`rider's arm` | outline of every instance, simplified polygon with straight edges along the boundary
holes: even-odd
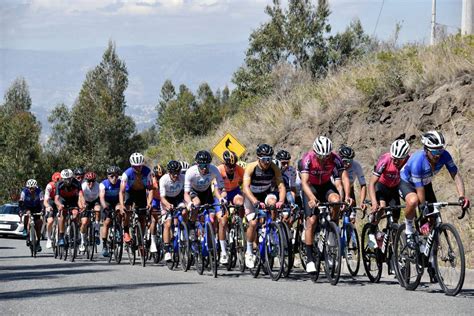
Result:
[[[80,209],[85,209],[86,207],[85,198],[82,190],[80,191],[79,192],[78,201],[78,205]]]
[[[243,192],[247,198],[251,201],[252,204],[254,204],[258,201],[251,191],[250,187],[251,181],[251,177],[254,170],[255,169],[251,168],[248,166],[245,170],[242,187]]]
[[[343,170],[341,175],[341,179],[343,184],[345,195],[345,199],[346,201],[350,199],[350,186],[351,188],[349,177],[347,170]]]
[[[377,204],[377,202],[375,190],[375,184],[378,182],[379,178],[379,177],[373,174],[370,179],[369,184],[369,194],[372,204],[372,205],[374,208]]]
[[[302,171],[301,176],[301,182],[303,191],[309,201],[313,200],[317,202],[317,199],[313,193],[310,187],[309,182],[309,173],[303,173]]]
[[[101,205],[103,209],[107,208],[107,204],[105,200],[105,188],[104,184],[101,183],[99,186],[99,197]]]
[[[124,210],[125,204],[125,192],[127,181],[128,180],[126,175],[127,174],[123,173],[120,186],[119,195],[119,201],[121,209]]]
[[[462,177],[459,172],[454,173],[456,174],[451,173],[451,176],[455,182],[457,191],[460,198],[461,197],[465,197],[465,192],[464,183]]]
[[[46,187],[45,192],[44,200],[43,201],[43,205],[45,209],[46,209],[52,206],[49,205],[49,201],[51,198],[51,187],[49,183]]]
[[[342,180],[340,178],[336,178],[334,181],[334,184],[339,193],[339,194],[341,197],[344,196],[344,189],[342,184]]]

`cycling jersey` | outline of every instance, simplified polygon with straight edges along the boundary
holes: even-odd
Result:
[[[366,182],[364,174],[361,166],[359,162],[354,160],[353,160],[349,168],[346,168],[347,171],[349,176],[349,180],[351,185],[351,187],[354,183],[357,176],[357,178],[360,186],[366,185]]]
[[[216,179],[217,188],[222,190],[224,187],[224,182],[220,173],[217,167],[213,164],[209,164],[208,173],[202,176],[197,165],[194,165],[187,170],[185,175],[185,179],[184,188],[185,192],[189,192],[193,190],[197,192],[203,192],[210,188],[212,180]]]
[[[181,174],[178,177],[176,181],[172,181],[171,176],[170,178],[169,174],[165,174],[159,181],[159,183],[160,195],[164,197],[175,197],[179,195],[183,190],[184,189],[185,175]]]
[[[152,181],[153,189],[153,199],[158,201],[159,199],[160,201],[160,191],[159,180],[157,180],[156,176],[154,176]]]
[[[147,167],[143,166],[138,177],[136,172],[134,171],[133,167],[128,168],[122,175],[121,181],[125,183],[125,192],[136,191],[140,191],[152,188],[152,174],[151,170]]]
[[[73,205],[77,204],[79,193],[82,192],[82,188],[80,182],[73,178],[69,187],[62,181],[58,182],[57,186],[56,187],[56,195],[68,202],[69,205],[71,201]]]
[[[116,183],[112,184],[109,179],[105,179],[99,186],[100,192],[105,192],[104,197],[106,202],[112,204],[117,204],[119,201],[119,193],[120,189],[121,181],[120,179],[117,179]]]
[[[42,208],[42,204],[44,197],[42,190],[39,188],[35,188],[34,193],[30,192],[31,191],[27,188],[23,188],[20,195],[20,201],[19,205],[21,206],[21,209],[34,210],[39,210]]]
[[[52,181],[50,182],[49,182],[45,189],[44,195],[44,199],[47,200],[54,200],[55,193],[56,187],[56,183]]]
[[[237,165],[236,166],[231,180],[225,169],[225,165],[223,164],[222,164],[218,166],[219,171],[223,179],[225,187],[226,192],[228,192],[232,191],[237,188],[239,188],[242,182],[243,182],[244,170],[241,166]]]
[[[256,162],[249,163],[245,169],[244,178],[244,185],[249,185],[251,193],[262,193],[271,191],[272,184],[273,182],[277,188],[283,181],[280,169],[272,162],[271,163],[268,169],[264,170],[259,167],[258,161],[254,161]]]
[[[404,164],[397,166],[393,163],[393,160],[390,153],[384,153],[379,159],[374,169],[373,174],[379,178],[378,182],[382,183],[384,185],[389,188],[393,188],[398,186],[400,182],[400,170]]]
[[[84,198],[86,202],[92,202],[98,200],[99,196],[99,184],[96,182],[95,181],[91,189],[89,186],[87,182],[83,182],[82,185],[82,189],[84,196]]]
[[[336,179],[340,177],[342,173],[345,169],[342,161],[339,156],[332,152],[326,160],[320,161],[314,151],[310,151],[304,155],[302,160],[303,166],[303,170],[300,172],[309,174],[309,183],[313,185],[321,185],[326,183],[331,182],[331,175]]]
[[[285,185],[286,190],[289,191],[294,188],[296,187],[296,178],[297,176],[295,167],[289,166],[282,172],[282,178],[283,182]]]
[[[438,173],[444,165],[450,173],[457,173],[458,169],[448,151],[445,150],[438,161],[432,170],[431,165],[426,155],[425,149],[424,151],[423,149],[416,152],[410,157],[405,165],[401,170],[400,175],[402,180],[410,183],[416,187],[421,187],[430,184],[432,181],[432,177]]]

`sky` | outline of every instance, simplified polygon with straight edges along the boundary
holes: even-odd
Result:
[[[246,42],[251,31],[267,20],[264,9],[272,0],[0,0],[0,48],[39,50],[70,50],[94,47],[104,47],[109,39],[114,40],[118,46],[165,46],[219,43]],[[334,32],[342,31],[354,17],[360,19],[366,32],[381,39],[389,39],[393,34],[396,23],[401,23],[402,27],[399,37],[400,42],[429,42],[431,11],[431,0],[329,0],[331,11],[330,22]],[[448,32],[456,32],[461,22],[461,0],[437,0],[437,22],[446,25]]]

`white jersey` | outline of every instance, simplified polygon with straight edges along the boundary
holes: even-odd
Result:
[[[48,201],[50,200],[54,200],[56,191],[53,191],[53,188],[49,182],[45,189],[44,194],[44,199]]]
[[[87,182],[83,182],[82,185],[82,189],[84,196],[86,202],[92,202],[98,199],[99,197],[100,186],[99,183],[95,182],[92,188],[89,188],[89,187]]]
[[[184,188],[185,176],[184,174],[180,174],[175,182],[170,178],[169,174],[165,174],[165,175],[161,177],[159,181],[160,195],[162,197],[176,197],[182,192]]]
[[[353,185],[355,181],[355,177],[357,177],[358,181],[361,186],[366,185],[366,182],[364,174],[361,166],[359,162],[353,160],[351,165],[350,167],[346,169],[348,171],[350,183]]]
[[[217,188],[222,190],[224,187],[224,182],[222,177],[217,167],[213,164],[209,164],[209,169],[207,175],[201,175],[198,166],[194,165],[187,170],[185,176],[185,181],[184,188],[185,192],[189,192],[192,190],[199,192],[204,192],[210,187],[211,183],[214,179],[216,180]]]

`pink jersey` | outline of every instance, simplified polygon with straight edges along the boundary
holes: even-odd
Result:
[[[341,173],[345,170],[342,161],[339,156],[332,152],[326,160],[320,161],[314,151],[310,151],[303,156],[302,160],[303,168],[301,173],[309,173],[309,183],[313,185],[321,185],[331,181],[331,175],[335,178],[339,178]]]
[[[374,169],[373,174],[379,178],[379,182],[388,187],[391,188],[398,186],[400,182],[400,170],[403,166],[407,160],[407,159],[401,164],[397,167],[394,163],[390,153],[384,153],[379,159]]]

